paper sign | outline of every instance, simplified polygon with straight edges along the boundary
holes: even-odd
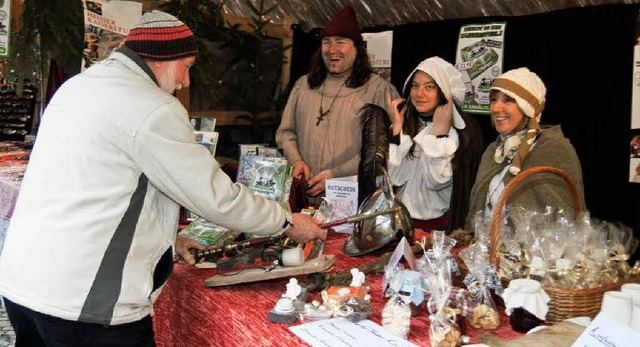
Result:
[[[633,71],[633,76],[631,108],[631,129],[640,129],[640,45],[638,44],[634,46]]]
[[[358,183],[357,176],[349,176],[347,177],[343,177],[327,179],[325,182],[326,199],[330,200],[331,206],[331,215],[329,221],[333,221],[350,217],[357,214],[358,202]],[[354,227],[353,223],[349,223],[333,227],[336,232],[351,233]]]
[[[335,318],[333,319],[317,321],[290,327],[289,330],[313,347],[340,346],[347,347],[374,346],[378,347],[389,346],[393,346],[408,347],[416,345],[392,334],[384,330],[383,327],[369,320],[363,320],[355,323],[343,318]]]
[[[217,144],[218,138],[219,133],[217,132],[193,131],[195,137],[197,142],[201,144],[207,148],[214,157]]]
[[[389,29],[389,31],[374,33],[361,33],[366,46],[371,66],[375,73],[376,73],[386,80],[391,82],[392,53],[393,31]]]
[[[638,346],[638,341],[640,341],[640,333],[630,327],[619,322],[603,313],[600,313],[590,324],[572,345],[572,347],[627,347]]]
[[[395,267],[404,256],[409,262],[409,258],[407,256],[407,252],[409,253],[411,258],[411,262],[413,262],[413,266],[409,264],[412,271],[415,267],[415,258],[411,250],[411,247],[405,237],[403,237],[398,244],[394,250],[386,266],[388,268]],[[386,291],[388,286],[385,276],[383,276],[382,283],[382,296],[384,297]]]
[[[9,57],[9,43],[11,35],[11,1],[6,0],[0,3],[0,57]]]
[[[85,0],[83,1],[84,13],[84,18],[85,36],[81,71],[102,60],[109,56],[114,49],[120,46],[131,27],[138,23],[142,15],[142,3],[134,1]]]

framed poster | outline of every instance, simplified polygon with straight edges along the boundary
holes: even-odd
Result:
[[[462,73],[465,81],[466,91],[463,109],[468,112],[472,113],[489,114],[489,92],[492,81],[501,74],[503,69],[503,60],[504,34],[507,22],[493,22],[495,23],[473,24],[461,26],[456,54],[456,66]]]

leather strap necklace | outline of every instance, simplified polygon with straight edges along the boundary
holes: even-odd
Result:
[[[319,111],[319,115],[317,118],[316,126],[318,126],[324,119],[330,112],[336,100],[346,83],[343,83],[338,90],[338,91],[334,97],[329,107],[326,111],[323,111],[324,90],[324,86],[325,84],[323,81],[321,92],[321,103]]]

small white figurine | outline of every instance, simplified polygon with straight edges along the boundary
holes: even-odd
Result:
[[[300,294],[301,292],[301,287],[298,283],[297,279],[295,278],[291,278],[286,286],[286,293],[282,296],[288,298],[292,300],[296,300]]]
[[[352,275],[352,281],[350,285],[350,286],[355,287],[359,287],[363,285],[365,280],[365,274],[358,269],[353,267],[350,271]]]
[[[282,313],[293,312],[294,309],[293,300],[287,297],[284,296],[278,300],[275,305],[274,310],[279,313]]]

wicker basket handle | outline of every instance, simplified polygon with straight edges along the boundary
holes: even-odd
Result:
[[[490,261],[499,269],[499,261],[498,252],[500,227],[502,216],[502,211],[508,197],[520,182],[532,175],[538,173],[553,173],[563,178],[571,192],[574,199],[575,213],[576,217],[583,209],[582,202],[580,194],[573,178],[561,169],[550,166],[536,166],[525,170],[516,175],[505,187],[493,213],[490,234]]]

